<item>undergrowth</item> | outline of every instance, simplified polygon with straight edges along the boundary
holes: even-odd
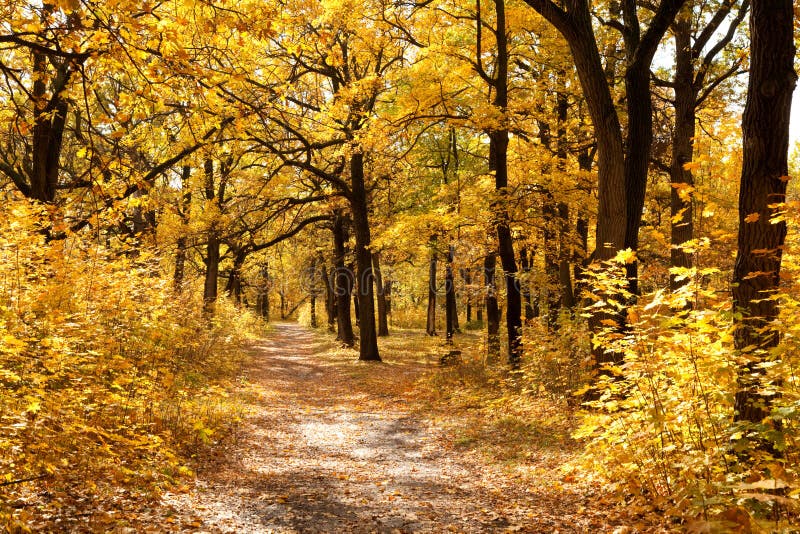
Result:
[[[134,254],[123,244],[97,244],[75,236],[47,243],[40,228],[48,222],[46,212],[25,202],[6,203],[0,221],[0,530],[77,530],[79,525],[101,531],[104,524],[125,525],[119,511],[152,498],[192,473],[191,457],[223,437],[239,419],[240,404],[230,390],[244,361],[243,342],[260,323],[221,299],[212,318],[203,316],[199,288],[187,286],[182,293],[173,292],[170,279],[162,275],[159,255],[146,252]],[[22,220],[37,220],[40,225],[20,226]]]

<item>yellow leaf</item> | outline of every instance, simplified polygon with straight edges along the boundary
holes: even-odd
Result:
[[[40,400],[36,399],[31,399],[24,412],[31,414],[37,414],[41,409],[41,404]]]
[[[616,258],[617,261],[623,262],[627,264],[630,264],[636,261],[636,252],[631,249],[625,249],[618,252]]]
[[[760,214],[756,212],[757,213],[752,213],[747,215],[743,220],[747,223],[752,223],[758,221],[760,217]]]

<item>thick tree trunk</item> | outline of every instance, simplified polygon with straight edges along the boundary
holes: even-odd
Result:
[[[429,336],[433,336],[437,335],[436,328],[436,286],[437,256],[435,249],[432,244],[431,251],[431,256],[429,264],[428,291],[428,301],[426,325],[426,332]]]
[[[498,305],[496,291],[496,279],[495,275],[496,265],[496,258],[494,253],[488,253],[484,259],[485,307],[486,305],[487,331],[487,341],[488,357],[489,361],[493,362],[500,356],[500,339],[499,335],[500,321],[500,311]]]
[[[347,233],[345,216],[340,209],[336,214],[332,228],[334,241],[335,288],[337,327],[337,339],[349,347],[354,347],[355,341],[351,318],[350,303],[352,288],[352,273],[345,266]]]
[[[625,182],[626,186],[626,234],[624,246],[635,251],[638,250],[639,234],[642,218],[653,135],[650,78],[650,62],[628,67],[625,78],[627,95],[628,129],[626,148]],[[626,266],[630,294],[635,295],[639,294],[638,281],[638,261],[633,261]]]
[[[742,121],[743,141],[743,163],[739,201],[739,220],[738,247],[733,280],[733,305],[743,315],[737,322],[734,339],[736,351],[747,352],[750,363],[739,370],[739,386],[735,396],[736,420],[759,423],[769,414],[772,397],[762,392],[764,369],[759,366],[765,355],[747,348],[752,347],[765,350],[775,346],[779,340],[779,329],[770,325],[778,312],[776,301],[765,299],[779,287],[782,252],[787,229],[784,221],[773,225],[770,220],[774,213],[770,205],[784,201],[788,178],[788,163],[789,121],[792,96],[797,77],[793,69],[794,53],[792,0],[752,0],[750,23],[751,43],[750,74],[746,105]]]
[[[381,255],[379,251],[374,251],[372,257],[374,268],[375,282],[377,290],[378,331],[377,336],[389,336],[388,321],[388,309],[384,283],[380,262]]]
[[[563,9],[550,0],[524,0],[557,28],[569,45],[594,127],[597,144],[598,172],[598,209],[594,260],[601,261],[613,258],[622,247],[637,249],[652,138],[652,115],[650,89],[650,66],[659,42],[686,0],[661,0],[646,31],[642,33],[636,2],[616,3],[623,14],[626,69],[625,76],[627,115],[627,143],[623,144],[622,130],[602,63],[594,33],[590,2],[584,1],[566,2]],[[597,333],[610,321],[615,321],[620,329],[624,328],[625,315],[606,308],[596,310],[590,320],[590,329]],[[608,363],[619,363],[624,355],[605,349],[600,343],[593,351],[595,366],[600,370]],[[630,292],[635,295],[638,290],[637,267],[634,262],[626,266]]]
[[[374,291],[374,279],[372,269],[372,255],[369,249],[370,243],[370,230],[368,218],[368,208],[367,195],[364,178],[364,155],[360,153],[355,153],[350,156],[351,192],[351,204],[356,245],[357,280],[359,319],[359,360],[374,361],[381,361],[378,350],[375,314]]]

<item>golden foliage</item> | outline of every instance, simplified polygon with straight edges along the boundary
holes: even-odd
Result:
[[[220,306],[212,324],[203,315],[195,291],[177,295],[170,290],[170,281],[160,275],[159,257],[146,250],[136,254],[122,247],[118,251],[78,236],[47,243],[40,229],[49,222],[49,214],[42,207],[6,194],[0,219],[0,504],[0,525],[29,524],[48,529],[42,518],[68,523],[80,499],[91,499],[99,514],[107,504],[120,499],[119,488],[126,487],[131,499],[151,496],[191,472],[187,456],[208,441],[222,438],[237,421],[236,404],[228,392],[230,380],[236,377],[243,354],[239,349],[250,326],[233,308]],[[42,502],[42,490],[50,496]]]

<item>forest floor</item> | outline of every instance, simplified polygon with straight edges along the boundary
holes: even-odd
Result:
[[[432,344],[420,332],[410,331],[381,340],[385,363],[354,362],[353,352],[335,348],[330,338],[295,324],[282,323],[253,347],[253,359],[247,373],[249,414],[222,452],[200,462],[195,482],[182,490],[166,494],[162,500],[163,514],[154,530],[241,533],[294,532],[398,533],[413,532],[631,532],[624,519],[611,516],[597,485],[575,481],[560,468],[580,451],[571,438],[562,412],[546,423],[524,423],[507,416],[487,420],[485,406],[436,401],[424,377],[440,371],[436,350],[418,350]],[[527,443],[518,443],[521,435],[527,436]]]

